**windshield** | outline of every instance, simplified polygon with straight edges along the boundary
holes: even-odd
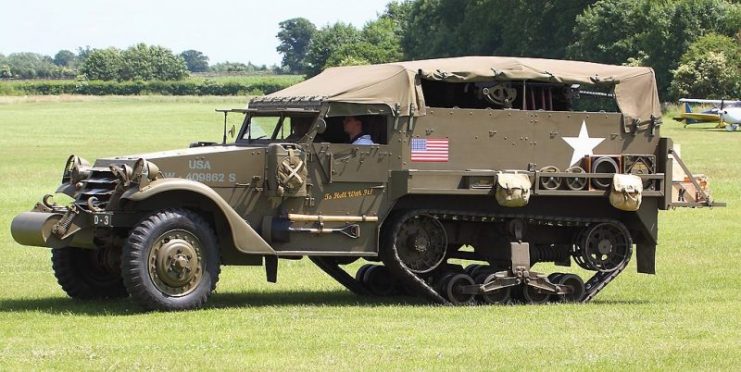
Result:
[[[242,141],[269,140],[287,142],[297,142],[309,131],[315,115],[297,114],[291,114],[254,114],[250,115],[245,119],[239,140]]]

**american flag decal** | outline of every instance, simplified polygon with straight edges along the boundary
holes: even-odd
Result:
[[[449,146],[449,142],[447,138],[413,138],[411,141],[411,161],[416,162],[448,162]]]

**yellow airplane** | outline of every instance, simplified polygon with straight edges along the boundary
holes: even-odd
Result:
[[[728,131],[736,131],[741,125],[741,101],[737,100],[720,100],[698,99],[683,99],[678,100],[684,104],[679,116],[673,119],[685,123],[685,127],[690,124],[703,123],[709,123],[718,122],[717,128],[724,128]],[[690,105],[691,103],[698,104],[711,104],[715,106],[711,109],[700,112],[692,112]]]

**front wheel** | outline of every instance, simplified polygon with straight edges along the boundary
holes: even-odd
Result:
[[[216,287],[220,270],[217,239],[210,225],[199,215],[191,211],[183,209],[169,209],[154,213],[139,223],[131,232],[122,254],[122,274],[126,288],[133,298],[145,308],[153,310],[185,310],[199,307],[203,305]]]
[[[53,249],[51,258],[53,270],[59,284],[70,297],[83,300],[126,297],[128,294],[121,278],[118,259],[118,251],[111,248],[89,249],[70,247]]]

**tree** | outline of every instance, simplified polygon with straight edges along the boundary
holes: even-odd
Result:
[[[458,0],[419,0],[401,4],[401,10],[397,9],[396,14],[401,14],[404,19],[402,23],[402,43],[406,57],[410,59],[470,55],[504,55],[538,57],[562,58],[566,55],[565,47],[571,40],[576,17],[588,6],[597,0],[546,0],[535,2],[528,0],[484,0],[463,2]]]
[[[122,61],[119,80],[179,80],[187,76],[188,72],[185,61],[182,57],[174,55],[171,50],[160,46],[150,46],[144,43],[140,43],[129,48],[121,53]]]
[[[10,67],[11,66],[6,63],[4,55],[0,54],[0,79],[9,79],[13,77],[13,75]]]
[[[68,50],[60,50],[54,57],[53,61],[55,65],[62,67],[73,67],[76,61],[76,55],[72,52]]]
[[[737,98],[741,93],[741,45],[730,37],[714,34],[708,34],[691,44],[687,50],[682,56],[680,64],[676,70],[672,71],[673,79],[668,92],[673,98],[688,97],[699,97],[712,99]]]
[[[14,53],[5,57],[3,64],[7,65],[9,72],[5,72],[5,76],[9,74],[16,78],[26,79],[45,78],[58,78],[67,76],[65,70],[54,64],[52,58],[44,55],[33,53],[24,52],[22,53]]]
[[[286,67],[290,71],[294,73],[306,73],[308,66],[306,60],[307,55],[311,41],[316,31],[315,25],[308,20],[300,17],[283,21],[279,23],[280,30],[277,36],[281,43],[276,50],[283,55],[282,62],[282,66]]]
[[[400,26],[398,22],[392,18],[386,17],[380,17],[378,20],[367,23],[364,27],[361,33],[362,42],[366,49],[360,54],[366,59],[374,64],[398,61],[403,58],[403,54],[400,37]]]
[[[574,31],[574,39],[568,48],[568,57],[599,62],[620,64],[628,62],[633,63],[639,62],[654,69],[661,97],[666,96],[669,84],[672,79],[671,71],[677,68],[682,54],[693,41],[705,34],[715,32],[732,36],[741,26],[741,5],[722,0],[685,0],[663,1],[639,0],[600,0],[578,17]]]
[[[391,20],[394,24],[394,29],[400,44],[402,39],[406,32],[409,22],[409,18],[413,4],[413,2],[405,0],[406,1],[392,1],[386,5],[384,12],[379,17],[379,19],[386,19]]]
[[[89,52],[80,70],[89,80],[121,80],[121,71],[123,64],[123,59],[121,51],[115,48],[109,48],[105,49],[95,49]]]
[[[353,25],[338,22],[333,25],[323,27],[314,34],[306,57],[307,67],[306,71],[308,76],[314,76],[321,72],[327,65],[328,60],[332,57],[332,61],[339,61],[352,55],[350,52],[353,49],[349,46],[361,41],[361,34]]]
[[[184,60],[186,64],[187,68],[190,72],[204,72],[208,70],[209,66],[209,58],[199,51],[195,50],[185,50],[180,55]]]
[[[77,56],[76,58],[78,65],[82,65],[89,56],[93,51],[93,49],[88,45],[83,48],[78,46],[77,51]]]

